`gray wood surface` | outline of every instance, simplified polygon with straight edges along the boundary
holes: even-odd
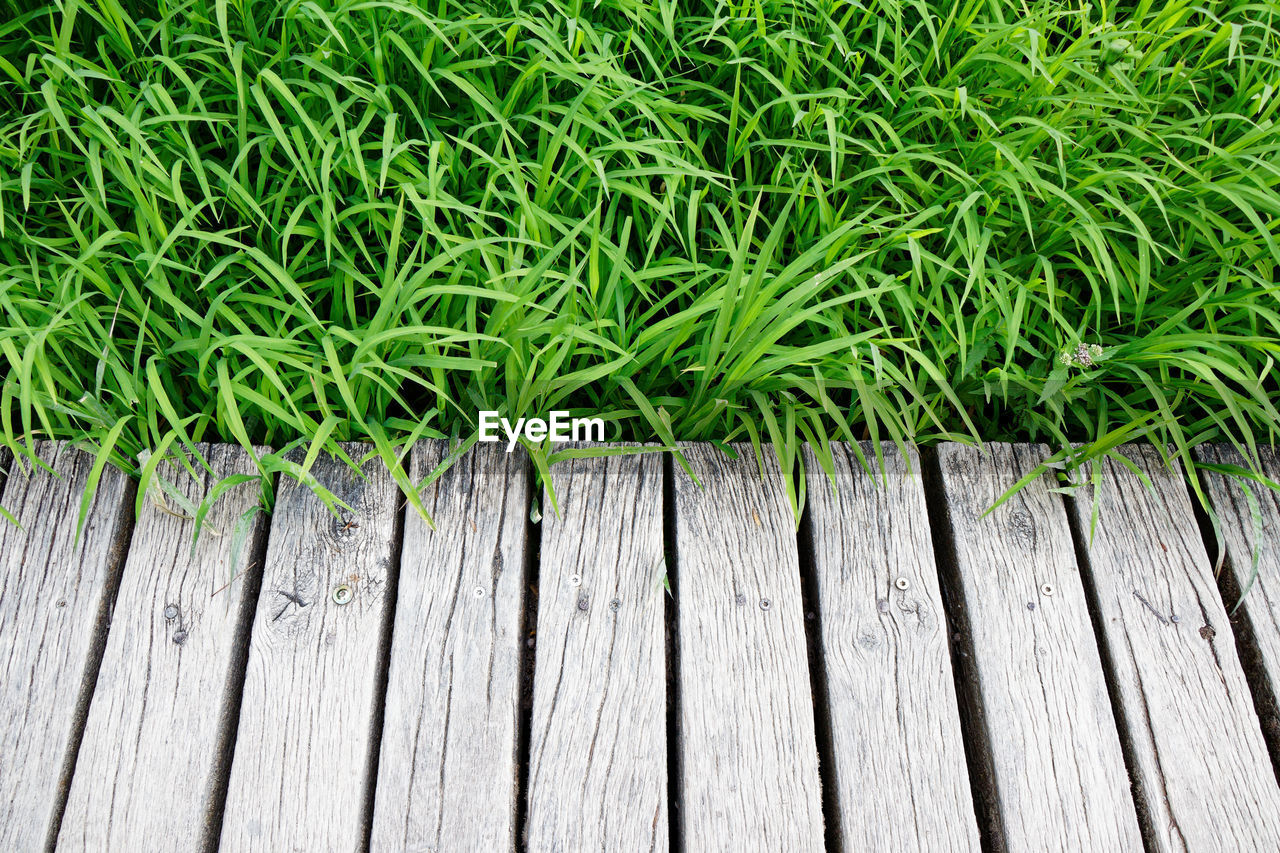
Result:
[[[674,468],[681,776],[679,796],[684,843],[687,850],[822,850],[823,827],[812,701],[803,622],[795,522],[787,501],[776,458],[766,446],[766,476],[762,479],[750,445],[735,445],[739,458],[733,461],[710,444],[680,444],[703,490],[678,465]]]
[[[657,454],[562,460],[550,469],[561,515],[547,509],[542,525],[535,676],[528,782],[527,842],[529,850],[668,850],[664,644],[663,461]]]
[[[282,478],[270,529],[262,585],[255,613],[238,728],[221,833],[221,849],[229,851],[353,851],[364,845],[364,812],[374,731],[382,640],[386,618],[399,495],[388,470],[378,461],[366,463],[362,480],[343,463],[322,455],[311,470],[315,477],[355,510],[336,517],[304,486]],[[334,592],[340,586],[349,586],[352,596],[346,604],[335,603]],[[360,459],[369,448],[354,444],[345,448],[352,458]]]
[[[523,451],[509,454],[499,445],[477,445],[424,492],[423,501],[437,528],[433,532],[417,512],[407,512],[371,843],[372,850],[510,850],[515,842],[514,810],[517,784],[517,728],[522,606],[529,489],[528,461]],[[412,455],[411,475],[416,484],[436,467],[444,451],[444,442],[417,444]]]
[[[21,523],[21,528],[0,519],[0,755],[0,851],[40,850],[52,842],[66,774],[70,770],[99,656],[114,587],[128,534],[133,486],[126,476],[112,469],[104,471],[79,540],[75,536],[81,499],[93,462],[93,457],[62,444],[38,443],[36,454],[55,471],[24,472],[14,465],[5,484],[2,505]]]
[[[1154,488],[1147,488],[1132,471],[1109,459],[1102,463],[1099,522],[1087,552],[1098,603],[1101,629],[1114,670],[1119,705],[1123,712],[1140,796],[1149,815],[1155,850],[1280,850],[1280,795],[1224,610],[1181,471],[1169,471],[1151,446],[1125,446],[1119,450],[1150,478]],[[1083,489],[1074,504],[1079,528],[1089,537],[1091,489]]]
[[[1277,697],[1280,693],[1280,493],[1255,483],[1248,483],[1251,500],[1238,479],[1207,471],[1204,477],[1206,492],[1218,517],[1225,557],[1225,570],[1231,573],[1230,596],[1225,602],[1228,608],[1234,608],[1242,591],[1245,597],[1232,619],[1244,621],[1256,677],[1255,706],[1262,717],[1263,728],[1274,750],[1280,741],[1280,712],[1277,707]],[[1230,445],[1205,445],[1195,450],[1198,461],[1246,467],[1245,460]],[[1275,448],[1259,447],[1263,476],[1280,483],[1280,452]],[[1257,530],[1253,517],[1255,509],[1259,516]],[[1255,548],[1257,553],[1256,576],[1254,562]]]
[[[918,454],[912,449],[907,458],[886,442],[884,472],[867,473],[849,445],[832,444],[836,490],[808,447],[805,452],[813,561],[830,716],[835,780],[843,847],[847,850],[979,851],[979,841],[955,693],[945,615],[943,611]],[[861,445],[866,459],[875,461],[873,444]]]
[[[965,642],[980,707],[976,720],[991,751],[980,763],[994,794],[984,810],[996,836],[1009,851],[1142,850],[1142,841],[1067,518],[1061,499],[1039,478],[986,517],[982,514],[1021,476],[1049,454],[1042,446],[987,444],[990,457],[976,448],[947,444],[937,450],[958,581],[958,630],[968,635]]]
[[[158,504],[159,487],[154,487],[135,524],[58,842],[59,850],[142,850],[154,848],[158,838],[177,849],[199,850],[215,833],[217,775],[226,772],[220,753],[236,722],[229,716],[242,685],[233,663],[252,604],[245,595],[251,558],[258,555],[267,524],[264,514],[251,515],[236,566],[230,563],[240,518],[259,503],[258,483],[249,481],[225,493],[206,517],[200,539],[193,544],[193,519],[169,498]],[[183,468],[163,464],[158,472],[197,506],[219,478],[256,472],[252,460],[242,449],[224,444],[198,447],[213,469],[196,480]]]

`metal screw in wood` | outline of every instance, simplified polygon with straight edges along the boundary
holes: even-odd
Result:
[[[165,619],[172,620],[178,616],[178,608],[174,605],[170,604],[165,607],[163,612]]]
[[[1055,592],[1055,588],[1051,583],[1046,583],[1041,586],[1040,591],[1042,595],[1047,596],[1052,596]]]
[[[577,574],[573,574],[569,576],[568,582],[572,586],[580,586],[582,582],[582,576]]]
[[[762,598],[759,603],[760,609],[763,611],[767,611],[772,607],[770,599],[766,598]]]
[[[899,577],[895,582],[895,587],[899,590],[905,591],[909,588],[910,584],[909,580],[905,577]]]
[[[485,593],[482,586],[475,587],[473,592],[474,596],[478,599],[483,598]]]
[[[353,596],[353,591],[351,587],[345,583],[334,588],[332,594],[332,598],[335,603],[339,605],[344,605],[350,602]]]

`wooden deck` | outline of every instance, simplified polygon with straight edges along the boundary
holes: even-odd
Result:
[[[81,536],[74,529],[92,460],[60,444],[38,449],[55,474],[9,470],[0,502],[23,526],[0,522],[0,850],[460,851],[487,850],[1280,851],[1276,686],[1280,677],[1280,499],[1211,477],[1208,487],[1226,546],[1222,573],[1183,479],[1147,448],[1122,448],[1134,467],[1105,463],[1093,535],[1089,509],[1038,481],[988,516],[983,511],[1047,451],[1037,446],[943,447],[905,458],[889,448],[882,483],[865,473],[852,446],[836,447],[834,492],[822,472],[810,483],[804,520],[797,531],[776,465],[762,482],[749,449],[735,461],[704,445],[684,447],[700,489],[681,466],[658,453],[563,461],[551,468],[560,514],[535,490],[528,460],[489,444],[465,457],[423,495],[436,529],[408,510],[391,476],[375,463],[361,477],[322,459],[313,473],[356,511],[334,518],[307,489],[282,482],[273,516],[240,520],[259,498],[252,482],[228,492],[192,548],[192,519],[105,470]],[[206,447],[217,477],[254,470],[242,450]],[[424,442],[411,452],[415,481],[437,466],[444,447]],[[1228,616],[1257,552],[1259,575],[1241,609]],[[196,502],[215,480],[169,475]],[[1233,462],[1228,450],[1206,448],[1204,460]],[[1268,454],[1269,476],[1280,479],[1280,457]]]

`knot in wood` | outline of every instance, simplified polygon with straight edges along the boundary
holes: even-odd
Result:
[[[1037,536],[1034,522],[1028,513],[1018,509],[1010,515],[1009,524],[1015,535],[1024,541],[1028,549],[1035,549]]]

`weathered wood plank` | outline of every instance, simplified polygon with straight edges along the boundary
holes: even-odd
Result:
[[[75,537],[81,498],[93,464],[93,458],[64,444],[40,443],[35,451],[54,471],[25,472],[13,465],[4,488],[3,505],[22,525],[0,522],[0,698],[0,850],[39,850],[52,842],[63,793],[61,788],[71,767],[99,657],[118,571],[127,544],[133,484],[125,475],[109,467],[103,473],[79,541]]]
[[[1142,850],[1142,841],[1068,521],[1061,499],[1038,479],[984,518],[983,513],[1023,474],[1047,455],[1045,448],[1023,445],[988,444],[986,452],[950,443],[937,449],[958,584],[957,628],[968,637],[971,673],[981,707],[974,709],[990,753],[982,759],[995,791],[985,810],[998,845],[1012,851]]]
[[[514,810],[517,782],[516,762],[522,601],[529,486],[527,459],[523,452],[509,454],[496,445],[477,445],[426,490],[422,498],[437,528],[433,531],[415,511],[407,514],[390,665],[371,845],[373,850],[511,850],[515,842]],[[444,451],[444,442],[423,442],[414,447],[410,472],[417,483],[436,468]]]
[[[776,460],[766,447],[766,473],[762,480],[750,445],[735,445],[739,458],[733,461],[709,444],[681,444],[681,448],[704,489],[700,489],[680,466],[675,470],[675,508],[680,701],[681,807],[684,842],[687,849],[821,850],[823,826],[811,690],[805,644],[795,527]]]
[[[253,604],[245,595],[250,559],[257,555],[266,530],[265,516],[252,513],[260,498],[257,483],[246,482],[224,494],[206,517],[200,538],[193,543],[193,520],[166,498],[165,509],[149,498],[136,521],[58,841],[59,850],[139,850],[151,848],[159,838],[178,849],[200,849],[216,836],[217,775],[226,772],[221,752],[235,722],[229,716],[242,685],[233,664]],[[242,449],[229,445],[202,445],[198,448],[213,470],[195,479],[184,469],[166,464],[159,470],[192,504],[198,504],[218,480],[230,475],[255,473],[253,461]],[[248,514],[237,564],[231,564],[238,523]]]
[[[829,701],[835,781],[843,846],[847,850],[925,850],[978,851],[979,839],[961,732],[949,647],[918,456],[912,448],[906,458],[887,442],[884,448],[884,472],[867,473],[849,445],[832,445],[836,491],[810,448],[805,449],[805,468],[809,475],[809,525]],[[874,461],[874,446],[864,441],[864,457]]]
[[[536,657],[528,784],[527,844],[529,850],[668,850],[664,643],[664,561],[662,521],[662,458],[655,454],[561,461],[550,469],[561,515],[547,510],[542,527]]]
[[[1225,614],[1181,472],[1168,470],[1153,447],[1126,446],[1119,451],[1148,476],[1154,488],[1147,488],[1133,472],[1113,460],[1103,461],[1098,524],[1087,550],[1103,636],[1114,669],[1118,702],[1124,717],[1140,797],[1149,819],[1156,850],[1280,850],[1280,795]],[[1079,528],[1089,537],[1091,490],[1083,490],[1074,507]]]
[[[355,511],[335,518],[307,488],[287,479],[280,487],[271,524],[261,590],[255,611],[235,750],[222,826],[222,850],[354,851],[364,844],[363,809],[367,793],[380,660],[395,535],[399,494],[387,469],[377,460],[365,464],[363,480],[338,461],[321,456],[311,473]],[[358,460],[369,448],[353,444],[346,451]],[[349,601],[339,604],[334,595],[342,586],[349,589]]]
[[[1276,706],[1280,692],[1280,492],[1251,483],[1252,504],[1240,481],[1208,471],[1204,477],[1206,493],[1218,517],[1227,570],[1233,580],[1227,587],[1233,597],[1226,601],[1227,607],[1234,607],[1242,591],[1245,595],[1239,610],[1232,614],[1232,621],[1242,622],[1249,641],[1249,664],[1255,669],[1255,706],[1260,715],[1264,732],[1274,751],[1280,742],[1280,709]],[[1195,454],[1201,463],[1246,466],[1244,458],[1228,445],[1205,445],[1196,449]],[[1280,449],[1259,447],[1263,475],[1280,483]],[[1255,530],[1253,515],[1255,506],[1259,516],[1260,530]],[[1257,552],[1256,577],[1254,563],[1255,548]]]

